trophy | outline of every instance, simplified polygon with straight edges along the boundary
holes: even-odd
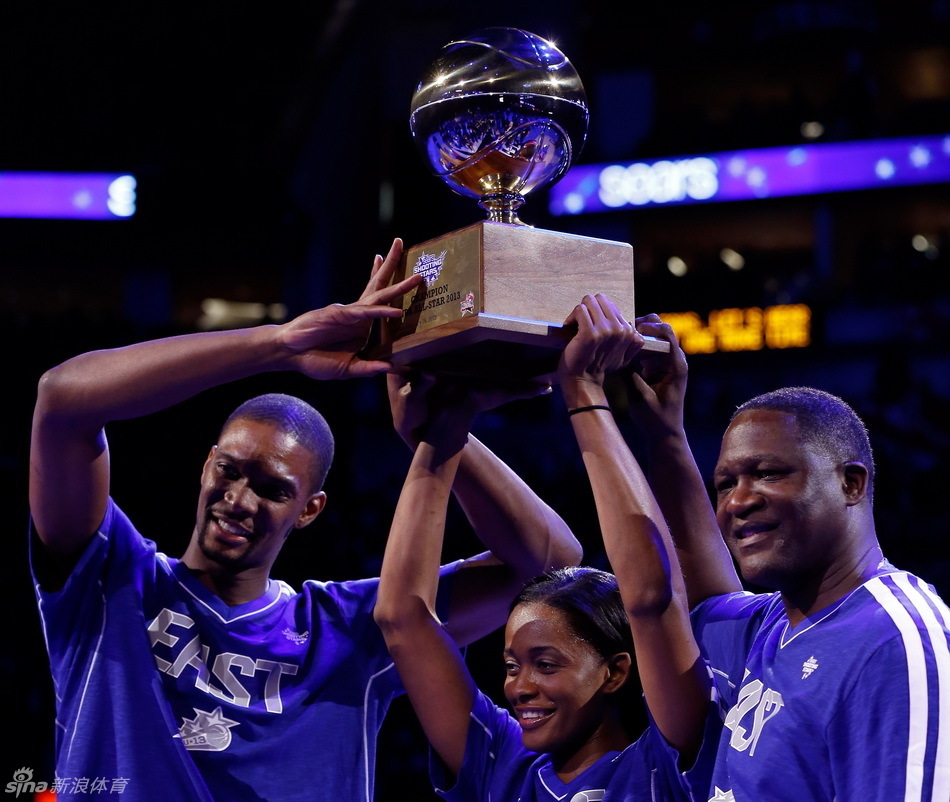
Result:
[[[411,100],[410,126],[416,146],[435,174],[459,194],[477,200],[488,219],[406,249],[395,280],[419,272],[425,283],[402,299],[403,317],[386,321],[378,355],[398,366],[410,366],[440,374],[513,378],[551,377],[572,331],[561,324],[586,293],[606,292],[630,321],[634,317],[633,254],[629,244],[536,229],[522,223],[517,214],[528,193],[561,179],[585,141],[589,122],[585,91],[576,70],[554,44],[536,35],[516,28],[486,28],[444,46],[423,76]],[[669,344],[655,340],[647,346],[662,349]]]

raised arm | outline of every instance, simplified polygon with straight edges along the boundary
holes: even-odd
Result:
[[[109,458],[104,426],[111,421],[137,417],[161,410],[214,386],[266,371],[295,370],[317,379],[332,379],[375,374],[390,367],[386,362],[362,361],[355,355],[365,344],[373,319],[401,314],[388,303],[419,283],[418,277],[387,287],[402,250],[397,239],[385,260],[377,255],[367,287],[357,302],[347,305],[336,304],[307,313],[285,324],[222,332],[195,333],[80,355],[46,372],[39,383],[32,430],[29,497],[35,527],[50,556],[66,565],[77,556],[103,518],[109,491]]]
[[[398,502],[385,552],[374,614],[421,725],[432,747],[451,772],[457,775],[461,768],[475,691],[473,682],[455,641],[438,620],[435,608],[447,506],[468,428],[468,421],[448,414],[433,416],[429,432],[417,446]]]
[[[467,561],[453,576],[447,628],[459,644],[467,644],[491,632],[505,622],[510,602],[527,580],[549,569],[579,564],[582,554],[580,545],[563,519],[493,452],[470,434],[462,451],[452,490],[477,535],[490,552]],[[436,385],[434,377],[420,374],[409,376],[391,374],[387,377],[395,428],[412,449],[418,447]],[[507,388],[494,388],[488,406],[515,398],[537,395],[548,387],[530,383]]]
[[[667,740],[679,750],[688,763],[700,746],[709,703],[709,681],[691,630],[684,586],[669,531],[644,475],[614,421],[603,386],[605,375],[629,365],[642,345],[642,338],[605,295],[587,296],[566,321],[579,329],[564,351],[559,368],[560,383],[572,425],[590,480],[607,557],[615,574],[634,639],[636,664],[646,700],[657,727]]]
[[[685,582],[690,609],[706,598],[742,589],[734,564],[720,533],[711,501],[687,439],[684,426],[684,403],[687,380],[687,360],[671,328],[654,314],[637,319],[639,333],[670,341],[670,353],[641,352],[631,376],[629,412],[647,439],[650,455],[650,480],[653,491],[672,533]]]

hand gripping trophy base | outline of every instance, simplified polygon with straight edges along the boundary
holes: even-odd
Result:
[[[402,299],[403,318],[384,321],[383,343],[369,353],[374,358],[390,359],[395,366],[416,368],[439,374],[504,379],[554,378],[561,352],[574,332],[562,323],[585,295],[601,292],[610,296],[627,319],[634,320],[633,249],[627,244],[486,220],[407,249],[394,281],[418,272],[427,280],[415,293]],[[666,341],[648,340],[645,349],[669,350]]]

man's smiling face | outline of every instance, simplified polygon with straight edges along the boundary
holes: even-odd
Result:
[[[229,425],[210,454],[203,468],[195,531],[192,540],[197,542],[199,558],[205,565],[193,565],[189,567],[210,570],[225,569],[237,573],[253,570],[268,574],[289,532],[310,523],[322,509],[325,497],[321,492],[312,492],[313,474],[313,456],[290,435],[272,424],[248,419],[237,419]]]
[[[775,590],[787,590],[821,576],[835,561],[845,546],[847,500],[845,486],[844,468],[818,449],[803,442],[794,415],[774,410],[756,409],[740,413],[726,431],[714,476],[717,499],[717,519],[723,536],[738,564],[744,579],[758,586]]]

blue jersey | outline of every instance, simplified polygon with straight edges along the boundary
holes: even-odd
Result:
[[[476,691],[462,767],[457,779],[448,776],[443,764],[434,756],[430,765],[431,779],[438,794],[451,802],[569,802],[573,800],[602,800],[608,802],[692,802],[701,798],[691,794],[691,787],[706,791],[714,750],[704,750],[699,761],[687,772],[681,774],[677,766],[678,754],[652,725],[636,742],[621,752],[609,752],[569,783],[562,782],[556,775],[549,756],[531,752],[523,746],[520,726],[508,712],[498,707],[483,693]],[[713,710],[708,731],[714,747],[719,724]]]
[[[376,735],[390,701],[402,689],[372,613],[378,583],[377,579],[338,583],[306,582],[299,594],[282,582],[271,580],[262,598],[230,608],[193,577],[182,563],[157,552],[111,501],[105,518],[61,592],[37,592],[57,700],[57,784],[61,799],[84,798],[96,784],[107,791],[119,783],[123,800],[253,800],[372,799]]]
[[[909,573],[894,571],[875,576],[844,598],[793,627],[789,624],[779,595],[730,594],[706,600],[693,611],[694,628],[718,684],[726,718],[708,802],[823,802],[918,802],[950,799],[950,611],[929,585]]]

